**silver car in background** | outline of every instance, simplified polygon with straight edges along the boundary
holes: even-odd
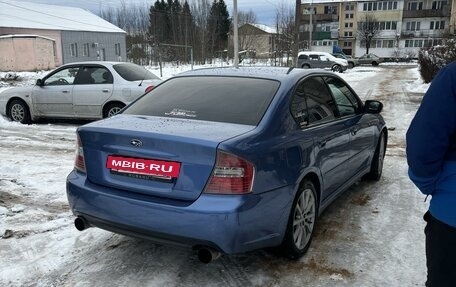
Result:
[[[30,87],[20,87],[8,89],[0,93],[0,114],[7,117],[11,120],[23,123],[27,123],[42,118],[75,119],[99,119],[111,116],[117,113],[123,108],[143,94],[151,90],[162,81],[159,78],[141,66],[132,63],[95,61],[97,62],[81,62],[64,65],[51,72],[42,79],[38,79],[35,85]]]
[[[351,69],[357,66],[359,66],[359,60],[345,54],[335,53],[332,54],[332,55],[337,58],[343,59],[347,60],[348,64],[348,68]]]
[[[316,68],[325,68],[330,69],[335,72],[339,72],[341,73],[346,70],[347,70],[348,64],[347,60],[341,59],[335,57],[329,53],[325,52],[313,51],[303,51],[298,53],[297,63],[297,67],[305,69]]]

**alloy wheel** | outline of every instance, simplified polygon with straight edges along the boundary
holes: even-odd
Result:
[[[293,221],[293,237],[295,245],[298,249],[302,249],[306,247],[307,243],[310,241],[315,222],[316,210],[315,197],[313,192],[310,188],[306,188],[301,194],[296,202],[296,206]]]

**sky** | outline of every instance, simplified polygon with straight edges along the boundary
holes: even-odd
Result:
[[[284,6],[292,8],[294,12],[295,0],[239,0],[237,5],[238,7],[238,11],[243,11],[247,12],[251,10],[256,14],[258,24],[274,25],[277,12],[277,10]],[[27,0],[27,2],[42,3],[46,4],[70,6],[80,7],[81,8],[92,11],[93,13],[98,14],[100,10],[109,7],[118,7],[122,1],[124,1],[128,4],[145,5],[152,5],[156,0],[81,0],[76,1],[72,0]],[[232,15],[233,0],[225,0],[230,15]],[[195,0],[189,0],[190,3]],[[185,0],[181,0],[182,3]]]

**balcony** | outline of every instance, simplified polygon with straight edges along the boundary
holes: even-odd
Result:
[[[312,40],[322,40],[337,39],[337,33],[325,32],[313,32],[312,35]],[[309,32],[303,32],[301,33],[300,34],[300,39],[309,39]]]
[[[401,38],[405,39],[410,38],[429,38],[440,37],[444,37],[448,35],[449,31],[448,29],[445,29],[441,30],[428,30],[408,31],[402,31],[401,36]]]
[[[312,21],[315,22],[335,22],[339,21],[339,16],[336,14],[313,14],[312,17]],[[307,15],[301,15],[301,21],[308,22],[310,21],[310,15],[306,14]]]
[[[421,10],[404,10],[403,13],[403,18],[416,18],[437,17],[450,17],[450,7],[446,4],[442,9],[436,10],[431,9]]]

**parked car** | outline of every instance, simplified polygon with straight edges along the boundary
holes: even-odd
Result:
[[[378,66],[379,64],[379,63],[383,62],[383,60],[375,54],[369,53],[370,54],[365,54],[358,58],[357,58],[360,64],[366,64],[374,66]]]
[[[299,68],[328,68],[335,72],[342,72],[348,69],[348,62],[344,59],[340,59],[335,57],[329,53],[325,52],[311,51],[304,51],[298,53],[297,66]]]
[[[350,56],[344,54],[338,53],[333,53],[332,55],[337,58],[343,59],[347,60],[348,64],[348,68],[351,69],[359,65],[359,63],[358,59],[356,59]]]
[[[116,115],[105,120],[90,123],[77,129],[77,151],[74,170],[67,176],[67,195],[72,212],[76,216],[75,227],[80,230],[93,226],[118,233],[170,243],[190,246],[198,250],[199,260],[209,262],[223,253],[232,254],[267,247],[278,246],[284,256],[294,259],[304,255],[311,242],[317,217],[341,193],[363,177],[378,180],[381,176],[387,140],[387,128],[380,113],[383,105],[380,101],[368,100],[363,104],[351,87],[336,74],[328,71],[279,68],[240,67],[196,70],[171,78],[140,98]]]
[[[14,121],[25,123],[42,118],[94,119],[104,118],[114,115],[127,105],[146,92],[152,89],[162,81],[160,79],[144,68],[133,63],[117,62],[98,62],[83,62],[64,65],[51,72],[42,79],[38,79],[35,86],[11,88],[0,93],[0,114]]]

